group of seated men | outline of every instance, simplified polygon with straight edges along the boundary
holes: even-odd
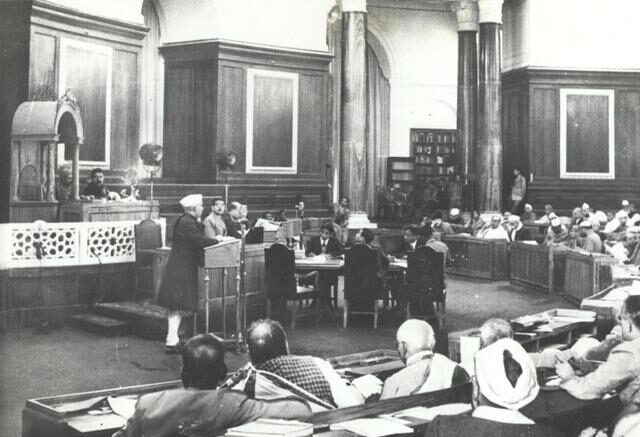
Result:
[[[290,355],[285,331],[277,321],[261,320],[253,323],[248,332],[249,364],[225,380],[224,349],[215,337],[205,334],[192,338],[184,348],[182,379],[185,387],[144,396],[139,400],[135,414],[120,435],[126,436],[149,435],[163,436],[185,431],[213,433],[261,417],[306,419],[312,412],[357,405],[376,398],[385,399],[444,389],[470,381],[465,369],[434,351],[435,339],[433,331],[426,322],[411,319],[401,325],[396,334],[397,350],[406,367],[382,383],[373,377],[347,382],[327,362],[317,357]],[[635,435],[628,429],[637,426],[640,407],[640,296],[631,296],[626,300],[618,317],[619,324],[602,343],[555,353],[551,361],[544,354],[528,354],[513,338],[513,332],[508,322],[500,319],[489,319],[480,329],[480,349],[474,360],[474,410],[471,416],[438,417],[428,426],[425,436],[466,435],[502,435],[553,436],[562,434],[546,425],[536,424],[519,411],[537,397],[539,390],[535,366],[553,366],[561,380],[560,386],[578,399],[597,399],[617,389],[625,409],[610,429],[614,435]],[[599,358],[605,362],[595,369],[586,369],[581,363],[584,358]]]
[[[613,436],[633,435],[640,430],[640,296],[630,296],[625,301],[618,317],[618,325],[601,344],[591,339],[562,352],[527,353],[513,338],[513,331],[507,320],[490,319],[480,328],[480,350],[475,354],[471,377],[461,366],[434,351],[435,335],[430,326],[422,320],[409,319],[400,326],[396,335],[397,352],[405,367],[383,382],[370,375],[348,382],[326,361],[316,357],[290,354],[286,332],[278,322],[267,319],[254,322],[248,330],[249,363],[227,378],[224,360],[224,346],[211,334],[201,334],[188,341],[182,353],[183,363],[182,379],[184,388],[145,395],[140,398],[133,416],[117,436],[169,436],[183,431],[214,434],[227,428],[262,417],[304,420],[316,412],[357,405],[373,401],[445,389],[472,381],[475,388],[472,400],[474,410],[470,416],[438,416],[427,428],[425,436],[561,436],[561,432],[545,424],[536,424],[520,411],[539,396],[536,367],[554,367],[562,388],[578,399],[598,399],[616,390],[624,409],[608,428]],[[603,360],[602,365],[589,367],[585,358]]]

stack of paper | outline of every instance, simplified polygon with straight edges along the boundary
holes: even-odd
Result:
[[[455,415],[467,413],[473,410],[471,404],[465,403],[451,403],[428,408],[426,407],[415,407],[393,413],[391,416],[397,418],[410,417],[424,420],[431,421],[437,416],[442,415]]]
[[[228,429],[225,436],[232,437],[247,437],[270,436],[295,437],[303,437],[313,435],[313,424],[298,421],[275,419],[259,419],[255,421],[236,427]]]
[[[399,434],[408,434],[413,433],[413,429],[405,425],[410,422],[404,421],[399,419],[378,417],[379,418],[369,418],[357,419],[333,424],[329,427],[332,431],[343,430],[349,431],[365,437],[381,437]]]

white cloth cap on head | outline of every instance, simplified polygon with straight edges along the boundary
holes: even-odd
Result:
[[[491,218],[492,222],[493,220],[497,220],[501,221],[502,220],[502,216],[498,215],[492,215]]]
[[[511,338],[503,338],[478,351],[475,356],[475,369],[477,382],[481,393],[490,401],[495,404],[511,410],[518,410],[532,402],[538,394],[539,390],[535,365],[528,354],[520,344]],[[520,365],[522,372],[514,387],[507,377],[504,362],[504,351],[509,351],[513,359]]]
[[[190,194],[181,199],[179,203],[180,203],[183,208],[191,208],[196,207],[202,205],[203,201],[203,195],[201,194]]]
[[[595,218],[598,222],[602,224],[607,223],[608,219],[607,218],[607,214],[600,210],[598,210],[594,215]]]
[[[585,203],[582,204],[582,209],[585,210],[583,209],[588,209],[590,208],[589,204],[585,202]]]
[[[622,206],[625,207],[630,205],[628,200],[623,200],[621,203]]]
[[[548,215],[549,219],[553,219],[558,217],[556,213],[554,212],[550,212]]]
[[[450,215],[453,216],[458,216],[460,214],[460,210],[457,208],[452,208],[450,212]]]
[[[592,228],[592,222],[589,220],[582,220],[584,221],[580,222],[580,227],[585,228]]]
[[[559,218],[556,217],[552,219],[550,223],[552,225],[550,226],[556,227],[561,225],[561,222]]]
[[[524,205],[524,209],[526,210],[530,210],[528,209],[532,210],[533,208],[531,204],[527,203]]]
[[[510,215],[508,218],[509,223],[518,223],[520,221],[520,217],[517,215]]]

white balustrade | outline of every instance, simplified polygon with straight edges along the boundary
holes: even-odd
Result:
[[[31,223],[12,223],[0,224],[0,270],[19,268],[50,267],[71,266],[136,262],[135,225],[140,221],[82,222],[47,223],[39,221]],[[165,241],[166,229],[166,220],[163,218],[154,220],[161,226],[163,245]]]

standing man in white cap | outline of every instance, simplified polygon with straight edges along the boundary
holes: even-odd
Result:
[[[503,338],[477,352],[474,359],[476,379],[475,378],[473,403],[475,408],[471,416],[462,415],[450,416],[438,416],[429,424],[424,437],[441,436],[506,437],[518,436],[535,437],[554,437],[564,435],[559,431],[547,425],[537,424],[519,411],[535,399],[539,391],[534,363],[520,344],[509,338]]]
[[[182,317],[186,313],[191,313],[197,311],[198,297],[198,266],[202,264],[202,249],[218,243],[218,238],[206,238],[200,219],[203,209],[203,196],[199,194],[190,194],[179,201],[185,212],[175,223],[173,229],[173,241],[172,248],[160,288],[158,304],[168,309],[168,327],[165,348],[166,353],[181,353],[180,343],[178,333]]]

